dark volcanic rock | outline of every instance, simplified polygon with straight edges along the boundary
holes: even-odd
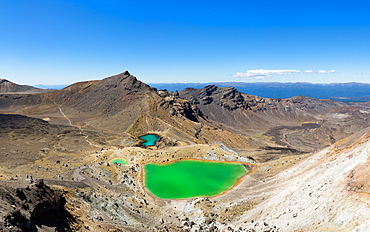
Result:
[[[329,111],[344,106],[344,103],[335,102],[331,100],[322,100],[300,96],[295,97],[288,99],[270,99],[241,93],[232,87],[222,88],[213,85],[209,85],[201,89],[188,88],[180,92],[180,97],[188,100],[195,105],[206,115],[212,120],[226,124],[231,127],[244,128],[266,128],[278,125],[293,125],[298,122],[304,121],[317,120],[316,116],[321,113]]]
[[[205,119],[205,117],[198,107],[190,101],[180,98],[178,92],[169,92],[165,90],[160,90],[159,92],[158,90],[158,95],[162,97],[162,101],[158,104],[165,110],[169,112],[171,116],[183,116],[190,120],[195,122],[199,122],[200,117],[201,118]]]
[[[188,88],[180,92],[180,96],[191,101],[193,104],[197,104],[206,105],[213,103],[219,106],[221,106],[229,110],[234,110],[239,108],[246,109],[248,106],[242,94],[232,87],[224,88],[219,88],[214,85],[210,85],[200,89],[196,89]]]
[[[71,231],[70,223],[75,221],[73,217],[68,213],[64,207],[66,200],[62,195],[45,185],[42,179],[41,180],[37,180],[35,184],[22,188],[17,188],[5,186],[0,187],[0,217],[1,215],[0,226],[5,231],[41,231],[36,228],[53,228],[57,231]]]

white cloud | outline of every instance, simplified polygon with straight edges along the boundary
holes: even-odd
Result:
[[[271,76],[272,74],[276,74],[280,75],[285,74],[298,73],[302,71],[296,70],[271,70],[259,69],[257,70],[248,70],[248,71],[244,73],[238,72],[232,76],[235,77],[243,77],[253,79],[263,79],[268,76]]]
[[[265,79],[263,78],[267,75],[257,74],[253,74],[249,71],[253,71],[251,70],[250,70],[245,73],[238,72],[233,75],[233,77],[243,77],[257,79]]]
[[[329,73],[335,73],[335,70],[326,71],[324,70],[320,70],[316,73],[322,74]]]
[[[245,72],[238,72],[233,75],[233,77],[239,77],[256,80],[263,80],[264,78],[272,75],[275,74],[279,75],[297,73],[314,73],[314,71],[312,70],[306,70],[304,71],[292,69],[280,70],[270,70],[260,69],[256,69],[254,70],[248,70]],[[320,70],[316,72],[320,74],[332,73],[335,73],[335,70],[325,71],[327,70]]]

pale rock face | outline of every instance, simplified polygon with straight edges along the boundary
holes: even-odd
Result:
[[[268,181],[272,190],[266,192],[270,197],[254,209],[246,213],[240,218],[261,222],[265,221],[275,225],[280,228],[284,228],[284,231],[294,231],[298,230],[309,231],[337,230],[344,231],[370,231],[370,225],[368,215],[370,215],[369,203],[370,203],[369,193],[362,193],[351,190],[351,177],[357,166],[368,165],[370,148],[370,140],[358,145],[353,148],[338,152],[333,151],[328,148],[321,151],[297,165],[276,176]]]

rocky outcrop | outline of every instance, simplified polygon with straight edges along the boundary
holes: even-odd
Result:
[[[54,229],[57,231],[71,231],[70,223],[73,223],[74,219],[65,209],[64,206],[66,202],[65,198],[59,193],[53,190],[44,184],[43,180],[36,180],[36,183],[23,188],[21,187],[17,188],[6,186],[0,187],[0,196],[1,194],[0,203],[1,207],[0,214],[0,226],[5,231],[42,231],[45,229]]]
[[[255,112],[282,109],[287,112],[291,111],[293,106],[293,108],[313,113],[318,113],[334,109],[340,107],[345,106],[346,104],[327,99],[323,100],[306,97],[302,96],[298,96],[286,99],[272,99],[255,96],[242,93],[232,87],[221,88],[214,85],[210,85],[200,89],[188,88],[180,92],[180,96],[185,99],[188,99],[192,104],[199,105],[208,105],[212,103],[215,105],[219,106],[231,111],[238,109],[249,110]]]
[[[180,97],[189,101],[196,106],[206,115],[212,120],[224,123],[234,128],[237,123],[243,128],[266,128],[278,125],[293,125],[302,121],[310,121],[317,120],[317,114],[322,113],[345,106],[346,104],[339,102],[335,102],[331,100],[323,100],[299,96],[287,99],[270,99],[241,93],[232,87],[220,88],[214,85],[210,85],[200,89],[187,88],[179,93]]]
[[[202,89],[198,89],[188,88],[180,92],[180,96],[191,101],[195,105],[208,105],[212,103],[225,108],[229,110],[243,109],[247,109],[248,105],[241,93],[236,90],[236,89],[232,87],[224,88],[220,88],[214,85],[209,85]]]
[[[190,103],[190,101],[183,99],[179,97],[179,93],[177,92],[172,93],[165,90],[161,90],[157,93],[162,97],[162,101],[158,104],[165,110],[169,112],[171,116],[183,116],[190,120],[195,122],[199,122],[199,118],[201,118],[205,119],[205,117],[198,107],[195,105]]]

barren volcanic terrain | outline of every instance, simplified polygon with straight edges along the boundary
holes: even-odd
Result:
[[[9,81],[9,80],[4,79],[0,79],[0,94],[4,93],[9,94],[25,94],[42,93],[49,92],[52,90],[49,90],[41,89],[26,85],[19,85]]]
[[[17,89],[11,93],[0,92],[0,196],[0,226],[3,231],[252,231],[369,231],[370,198],[369,171],[369,147],[370,105],[366,103],[346,103],[298,96],[286,99],[269,99],[242,93],[231,87],[222,88],[212,85],[199,89],[188,88],[178,93],[155,89],[143,83],[127,72],[100,80],[76,83],[61,90],[19,93]],[[146,188],[143,166],[148,163],[166,163],[182,159],[195,159],[243,163],[248,172],[230,190],[214,197],[199,197],[184,199],[164,199],[156,197]],[[158,135],[159,139],[154,146],[144,146],[139,137],[148,133]],[[124,159],[128,164],[113,164],[109,162],[115,158]]]

